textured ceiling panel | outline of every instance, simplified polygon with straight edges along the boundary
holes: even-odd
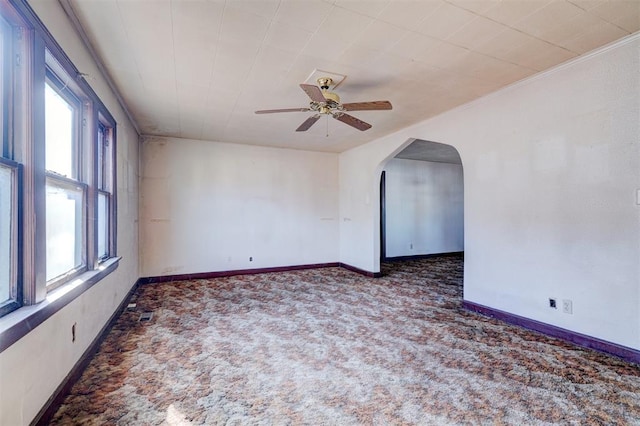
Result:
[[[455,107],[640,30],[640,0],[296,0],[103,0],[99,1],[59,0],[77,19],[143,133],[227,142],[338,152],[349,149]],[[363,132],[325,116],[304,133],[294,130],[313,113],[297,112],[257,115],[254,110],[309,107],[309,99],[299,86],[316,68],[348,76],[336,91],[344,102],[390,100],[394,109],[382,111],[354,111],[351,115],[374,126]]]

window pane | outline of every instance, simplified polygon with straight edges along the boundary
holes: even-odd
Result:
[[[7,102],[8,98],[5,93],[4,83],[5,79],[5,65],[4,40],[6,36],[5,29],[5,25],[4,20],[0,19],[0,95],[2,95],[2,103],[0,103],[0,134],[2,138],[2,142],[0,144],[0,156],[4,156],[5,152],[5,145],[6,143],[4,127],[5,127],[5,111],[6,107],[5,103]]]
[[[98,126],[98,148],[97,146],[98,160],[97,164],[98,172],[98,189],[106,189],[104,186],[104,157],[105,139],[106,135],[104,126],[100,124]]]
[[[74,107],[63,98],[47,83],[45,90],[45,115],[46,159],[46,169],[68,177],[74,177],[74,137],[73,133],[74,125]]]
[[[108,235],[109,201],[108,194],[100,193],[98,195],[98,258],[103,258],[108,256]]]
[[[11,271],[12,262],[11,243],[12,238],[11,231],[11,225],[13,213],[13,197],[14,173],[12,169],[0,165],[0,303],[4,302],[12,298],[11,290],[12,286],[11,279],[12,276]]]
[[[83,258],[82,254],[84,221],[83,214],[83,189],[79,187],[70,187],[59,183],[51,179],[47,179],[46,194],[46,277],[48,281],[83,265]]]
[[[5,47],[8,43],[10,35],[10,26],[2,19],[0,19],[0,93],[2,96],[2,103],[0,103],[0,133],[2,140],[0,143],[0,156],[7,156],[8,152],[7,127],[7,115],[9,99],[9,92],[7,89],[7,84],[9,80],[9,72],[10,68],[8,65],[9,55]]]

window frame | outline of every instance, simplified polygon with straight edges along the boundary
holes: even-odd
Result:
[[[11,188],[10,226],[9,265],[9,298],[0,302],[0,318],[24,305],[23,256],[23,232],[24,214],[23,207],[24,183],[24,171],[23,164],[14,159],[15,149],[13,140],[17,132],[13,129],[14,111],[17,103],[14,96],[20,77],[19,67],[20,57],[23,53],[23,46],[27,40],[21,41],[22,34],[21,30],[25,23],[24,19],[17,11],[0,4],[0,25],[2,29],[0,55],[2,63],[2,71],[0,77],[0,91],[2,95],[2,102],[0,106],[0,166],[11,169],[13,177]]]
[[[1,25],[11,29],[10,58],[5,57],[9,50],[3,47],[1,60],[12,63],[10,75],[3,73],[0,83],[10,96],[5,109],[4,101],[0,113],[2,121],[0,159],[3,165],[9,164],[17,170],[17,216],[15,264],[17,303],[10,314],[0,305],[0,353],[5,349],[116,269],[121,258],[117,256],[117,165],[116,161],[117,123],[106,107],[41,21],[26,0],[0,0]],[[48,285],[46,278],[46,199],[47,180],[83,188],[82,206],[84,219],[82,251],[85,266],[52,280]],[[77,145],[74,177],[66,177],[46,170],[45,111],[45,85],[47,81],[53,86],[58,82],[58,92],[74,97],[79,101],[78,117],[76,121]],[[111,169],[106,188],[98,188],[98,169],[104,166],[98,164],[98,127],[99,123],[110,129],[110,149],[108,155]],[[107,241],[108,253],[98,259],[98,199],[100,192],[109,194]],[[10,46],[6,40],[3,34],[3,46]]]
[[[100,193],[107,194],[108,208],[106,244],[107,252],[106,256],[100,256],[98,249],[98,235],[99,231],[98,216],[99,212],[96,212],[95,229],[94,233],[96,236],[95,246],[96,262],[100,264],[112,257],[116,257],[117,217],[116,164],[116,122],[106,109],[98,109],[95,119],[96,124],[96,141],[94,145],[96,148],[94,158],[97,165],[94,175],[96,193],[95,207],[98,208],[99,204],[98,198]],[[104,139],[108,142],[109,146],[105,148],[100,140],[100,129],[102,129]]]

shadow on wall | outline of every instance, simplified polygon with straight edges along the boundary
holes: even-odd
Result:
[[[464,195],[463,168],[459,153],[453,146],[422,140],[414,140],[392,158],[385,161],[382,165],[380,185],[380,255],[381,261],[416,257],[464,251]]]

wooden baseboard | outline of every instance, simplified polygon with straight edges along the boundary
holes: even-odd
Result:
[[[104,340],[115,323],[121,314],[126,308],[132,296],[140,283],[139,279],[132,287],[121,303],[111,316],[105,325],[100,331],[93,341],[85,351],[69,373],[55,391],[33,420],[31,421],[30,425],[48,425],[65,398],[69,393],[74,384],[77,382],[97,351],[100,345]]]
[[[379,272],[374,272],[368,271],[340,262],[298,265],[275,267],[235,270],[195,273],[159,276],[144,277],[139,279],[140,284],[144,284],[168,282],[185,280],[200,279],[207,279],[234,276],[239,275],[260,274],[264,273],[281,272],[309,269],[314,269],[330,267],[341,267],[371,278],[378,278],[383,275]]]
[[[205,279],[225,277],[240,275],[245,275],[278,272],[283,272],[296,270],[313,269],[331,267],[337,267],[341,265],[337,262],[330,263],[311,264],[287,266],[263,268],[235,270],[195,273],[159,276],[144,277],[139,279],[141,284],[157,283],[177,281],[197,279]]]
[[[434,258],[445,257],[464,257],[464,251],[460,251],[456,252],[451,252],[428,254],[420,254],[416,255],[404,256],[386,257],[382,259],[382,262],[388,262],[409,261],[414,260]]]
[[[640,364],[640,350],[631,348],[565,329],[552,325],[492,308],[472,302],[467,301],[463,301],[463,307],[468,310],[501,320],[507,323],[519,326],[545,334],[574,344],[578,346],[591,349],[621,358],[626,361],[633,363]]]
[[[339,263],[339,266],[343,268],[371,278],[378,278],[382,276],[382,272],[373,272],[364,270],[348,264],[344,263]]]

